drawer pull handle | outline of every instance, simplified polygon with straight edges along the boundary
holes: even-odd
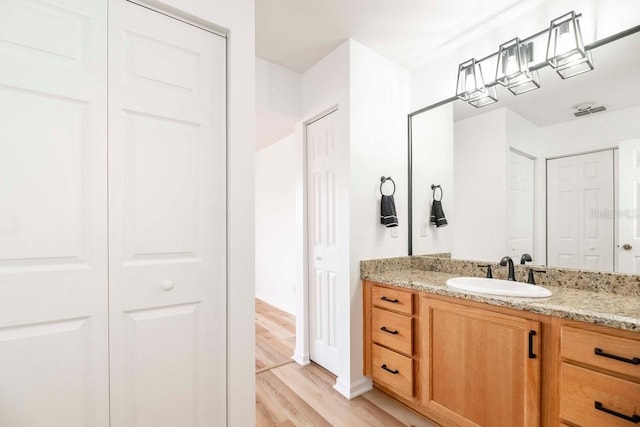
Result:
[[[602,403],[597,401],[594,402],[595,409],[615,416],[634,423],[640,423],[640,415],[635,415],[629,416],[615,411],[604,407]]]
[[[380,299],[387,302],[394,303],[399,303],[399,300],[397,299],[390,299],[385,296],[382,296]]]
[[[628,363],[635,365],[640,365],[640,358],[635,357],[631,359],[607,353],[602,350],[603,349],[598,348],[594,348],[594,354],[598,356],[604,357]]]
[[[397,335],[399,332],[397,330],[393,331],[388,329],[384,326],[383,325],[380,329],[385,332],[395,335]]]
[[[537,355],[534,353],[533,348],[533,337],[537,334],[535,330],[530,330],[528,334],[528,358],[533,359],[537,358]]]
[[[397,370],[392,370],[388,368],[386,364],[382,364],[384,365],[381,365],[381,368],[395,375],[399,373],[400,372],[396,369]]]

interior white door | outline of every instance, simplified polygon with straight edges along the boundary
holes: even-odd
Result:
[[[508,189],[507,202],[507,253],[517,262],[523,253],[534,255],[534,204],[535,160],[519,153],[509,150],[509,161],[507,189]]]
[[[68,1],[0,0],[0,426],[108,426],[107,190],[106,55],[107,2],[102,0]]]
[[[339,255],[336,229],[337,209],[336,179],[337,167],[337,113],[334,112],[308,125],[306,129],[307,153],[308,236],[309,294],[310,360],[312,360],[335,374],[338,368],[337,313],[337,287],[339,276]]]
[[[548,226],[548,262],[550,266],[577,268],[602,271],[614,271],[614,234],[615,222],[614,201],[613,150],[598,152],[550,160],[547,164],[547,181],[548,199],[547,204]]]
[[[112,426],[168,427],[225,425],[226,413],[226,158],[225,38],[123,0],[110,1],[109,42],[109,229],[111,404]]]
[[[640,274],[640,139],[622,141],[619,146],[619,197],[618,201],[619,233],[619,244],[617,248],[619,268],[620,273]]]
[[[549,266],[568,268],[579,268],[578,242],[579,228],[577,210],[579,194],[578,189],[578,156],[570,156],[547,161],[547,262]]]
[[[614,176],[613,149],[579,156],[579,187],[580,193],[579,204],[579,218],[580,228],[579,251],[581,258],[579,268],[600,271],[614,271],[614,231],[615,227],[614,194]]]

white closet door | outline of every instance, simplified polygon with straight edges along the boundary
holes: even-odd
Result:
[[[547,204],[548,226],[548,266],[575,268],[603,271],[614,271],[614,213],[613,150],[599,152],[567,157],[548,161],[547,180],[548,200]]]
[[[338,132],[337,125],[338,114],[334,112],[312,123],[307,126],[308,211],[309,272],[310,359],[337,375],[339,361],[337,308],[340,265],[338,239],[336,225],[338,208],[337,181]]]
[[[516,152],[510,151],[507,188],[508,192],[507,197],[507,253],[517,262],[524,253],[534,255],[534,203],[535,161],[530,158]]]
[[[580,209],[579,213],[580,223],[580,244],[579,251],[581,255],[580,268],[584,269],[614,272],[614,226],[615,222],[614,195],[613,150],[608,150],[579,156]]]
[[[640,138],[621,142],[619,148],[619,213],[619,241],[618,256],[620,273],[640,274]]]
[[[577,156],[564,157],[547,161],[547,257],[549,266],[568,268],[579,268],[579,225],[577,211],[579,197],[578,184],[578,160]]]
[[[0,425],[9,427],[62,426],[108,426],[107,242],[106,117],[106,1],[100,0],[5,0],[0,2]]]
[[[123,0],[110,2],[109,71],[109,177],[111,418],[113,427],[160,427],[225,425],[226,413],[226,230],[225,38]]]

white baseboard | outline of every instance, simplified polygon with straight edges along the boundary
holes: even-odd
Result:
[[[310,364],[310,358],[309,353],[301,353],[303,352],[294,351],[294,353],[292,357],[293,360],[300,365],[304,366]]]
[[[367,377],[363,377],[352,383],[348,383],[342,380],[341,377],[337,377],[336,384],[332,387],[336,390],[341,394],[348,399],[352,399],[372,389],[373,388],[371,379]]]

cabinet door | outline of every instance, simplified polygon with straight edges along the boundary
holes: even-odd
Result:
[[[539,322],[429,299],[422,297],[421,320],[424,333],[422,353],[427,378],[423,378],[422,384],[421,403],[427,408],[461,425],[504,426],[539,426],[540,387]]]
[[[143,427],[204,426],[225,425],[226,389],[226,284],[225,269],[226,231],[225,39],[219,36],[124,0],[110,1],[109,79],[109,228],[111,427]]]
[[[107,196],[106,50],[107,2],[103,0],[49,0],[45,1],[3,0],[0,4],[0,427],[26,426],[105,427],[109,424],[108,403]]]

